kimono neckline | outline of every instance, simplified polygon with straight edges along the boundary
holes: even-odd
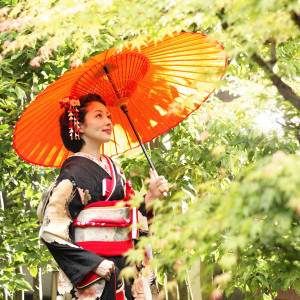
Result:
[[[98,159],[95,157],[89,154],[82,152],[77,152],[75,153],[71,156],[70,157],[76,156],[79,157],[83,157],[88,159],[94,162],[100,167],[112,178],[112,174],[109,173],[107,169],[105,169],[105,168],[102,164],[102,160]],[[100,154],[100,157],[104,155]],[[109,166],[108,167],[109,169]]]

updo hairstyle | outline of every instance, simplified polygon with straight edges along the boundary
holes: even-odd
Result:
[[[71,140],[69,132],[69,125],[68,110],[69,109],[65,108],[59,119],[60,127],[60,132],[61,138],[66,149],[70,151],[75,153],[80,151],[80,150],[84,144],[85,143],[83,139],[74,140],[76,139]],[[87,114],[87,108],[89,104],[90,103],[95,101],[101,103],[105,106],[106,106],[105,102],[102,99],[98,94],[86,94],[88,95],[81,96],[79,99],[80,103],[80,107],[78,107],[79,113],[78,119],[80,123],[84,123],[86,114]]]

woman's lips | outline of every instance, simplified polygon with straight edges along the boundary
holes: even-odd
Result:
[[[108,134],[111,134],[111,130],[109,129],[107,129],[105,130],[102,131]]]

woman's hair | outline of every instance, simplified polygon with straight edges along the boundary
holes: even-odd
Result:
[[[75,152],[79,152],[82,147],[84,143],[84,139],[75,140],[74,138],[72,141],[69,132],[69,126],[68,109],[65,109],[63,113],[61,115],[59,119],[60,127],[60,134],[64,145],[67,149],[68,150],[75,153]],[[102,99],[98,94],[86,94],[88,95],[81,96],[79,99],[80,103],[80,107],[78,107],[79,113],[78,119],[80,123],[84,123],[87,110],[89,103],[94,102],[94,101],[99,102],[106,106],[105,102]]]

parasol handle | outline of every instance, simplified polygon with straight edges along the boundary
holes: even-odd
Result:
[[[151,168],[153,171],[156,178],[158,177],[158,174],[148,154],[146,149],[143,144],[139,136],[137,131],[136,130],[128,113],[128,110],[126,105],[122,105],[121,108],[122,110],[125,114],[136,136],[145,155]],[[166,192],[165,192],[163,194],[166,198],[167,194]]]
[[[128,110],[126,105],[122,105],[121,108],[122,110],[125,114],[135,134],[142,149],[148,161],[148,162],[156,177],[158,177],[157,171],[156,170],[148,154],[146,149],[141,140],[136,130],[128,113]]]

